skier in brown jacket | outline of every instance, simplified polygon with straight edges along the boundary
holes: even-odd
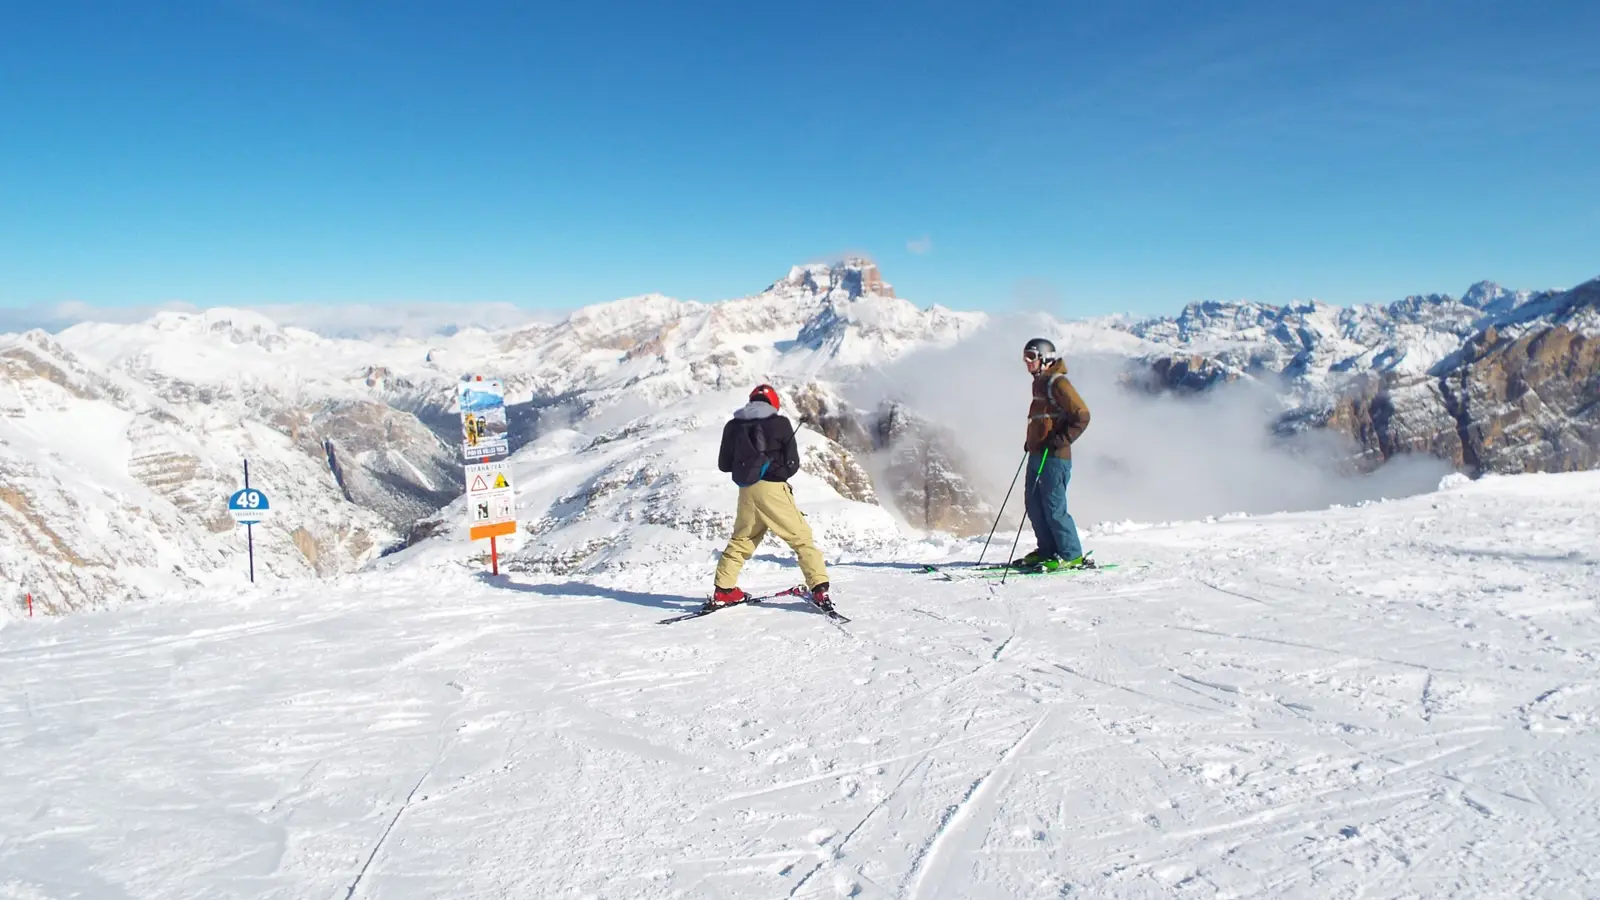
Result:
[[[1025,504],[1037,545],[1033,551],[1010,564],[1028,571],[1051,571],[1062,568],[1090,568],[1095,565],[1085,556],[1074,520],[1068,511],[1066,492],[1072,469],[1072,445],[1088,426],[1091,412],[1067,377],[1065,361],[1060,358],[1053,343],[1042,337],[1027,342],[1023,354],[1026,366],[1034,379],[1024,448],[1029,454],[1026,465]]]

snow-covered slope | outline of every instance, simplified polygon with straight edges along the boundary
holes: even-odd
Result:
[[[8,595],[7,615],[18,614],[20,595],[31,592],[42,610],[59,611],[128,596],[164,596],[185,585],[245,580],[245,536],[226,515],[225,498],[242,482],[242,459],[252,460],[252,484],[266,487],[286,515],[256,529],[257,569],[264,577],[281,578],[348,570],[373,559],[401,535],[377,514],[342,499],[326,463],[299,451],[289,438],[269,423],[210,404],[185,405],[165,399],[140,382],[117,371],[94,368],[42,331],[0,340],[0,474],[0,581]]]
[[[271,427],[334,474],[338,496],[382,516],[392,530],[403,534],[414,519],[426,515],[460,490],[460,471],[451,449],[412,412],[428,409],[448,393],[456,378],[426,364],[426,346],[410,340],[387,343],[327,339],[301,329],[281,328],[257,313],[217,308],[198,314],[166,313],[134,326],[83,324],[64,330],[58,340],[84,360],[93,360],[144,385],[193,428],[203,430],[208,422],[230,419],[251,420]]]
[[[793,600],[733,609],[675,625],[654,624],[703,597],[707,558],[687,555],[579,581],[518,573],[497,581],[455,561],[411,559],[314,587],[278,583],[241,596],[205,591],[165,606],[7,624],[0,632],[1,895],[9,897],[244,898],[761,897],[960,898],[1549,898],[1592,896],[1600,841],[1600,686],[1594,649],[1600,641],[1600,475],[1496,477],[1401,501],[1328,511],[1091,533],[1089,546],[1119,570],[988,583],[938,580],[912,565],[947,551],[972,559],[979,541],[832,560],[837,605],[854,620],[840,630]],[[752,590],[785,587],[797,576],[792,561],[757,559],[743,581]]]

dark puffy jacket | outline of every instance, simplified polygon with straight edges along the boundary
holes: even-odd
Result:
[[[735,483],[743,487],[760,481],[785,482],[798,473],[800,466],[798,448],[793,428],[788,419],[777,414],[777,410],[766,402],[752,401],[736,412],[724,428],[719,453],[718,467],[721,472],[730,473]]]

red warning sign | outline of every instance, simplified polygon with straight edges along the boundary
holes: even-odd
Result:
[[[476,477],[475,476],[469,491],[476,492],[486,491],[489,488],[481,475]]]

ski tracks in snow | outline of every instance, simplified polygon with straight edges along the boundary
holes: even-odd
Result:
[[[1406,529],[1421,530],[1431,545],[1494,546],[1467,517],[1431,515],[1427,498],[1410,505],[1152,530],[1100,543],[1097,556],[1151,559],[1150,567],[996,585],[946,581],[894,569],[841,567],[835,597],[853,621],[848,638],[807,609],[754,607],[657,628],[680,582],[647,570],[623,589],[575,599],[430,572],[350,579],[348,597],[308,591],[230,608],[222,603],[8,628],[1,635],[0,746],[10,778],[0,809],[0,889],[55,897],[78,889],[164,900],[186,879],[215,897],[760,897],[926,900],[936,897],[1557,897],[1581,893],[1600,846],[1600,793],[1592,785],[1600,750],[1593,567],[1407,552]],[[1505,515],[1521,544],[1571,542],[1572,517],[1541,517],[1549,497]]]
[[[973,782],[965,796],[955,805],[947,809],[935,832],[912,863],[912,874],[906,895],[911,900],[929,896],[929,886],[936,888],[947,883],[947,870],[958,860],[969,857],[978,850],[969,837],[979,823],[986,824],[995,803],[1005,792],[1019,756],[1045,727],[1056,710],[1052,707],[1047,709],[1033,725],[1006,750],[997,764]]]

